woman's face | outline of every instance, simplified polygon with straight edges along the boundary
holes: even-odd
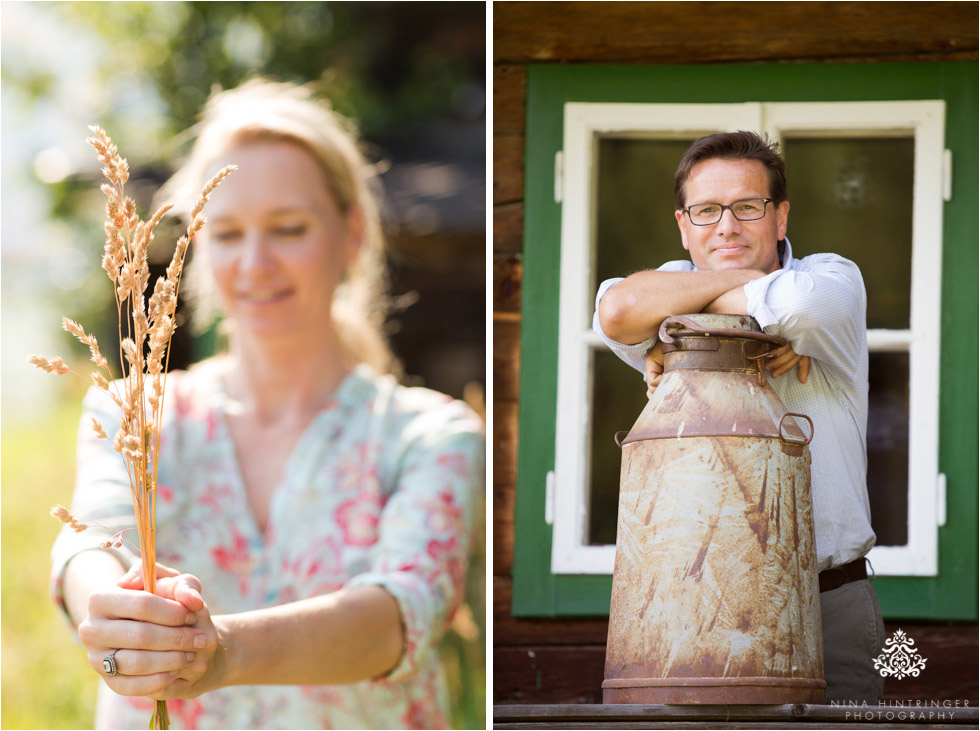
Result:
[[[235,322],[237,332],[265,338],[293,335],[310,335],[332,327],[330,304],[344,271],[356,256],[362,234],[359,217],[354,208],[347,216],[341,212],[327,188],[321,168],[308,152],[294,143],[262,140],[233,147],[215,163],[215,170],[229,163],[239,166],[215,191],[205,209],[208,222],[201,234],[225,316]]]

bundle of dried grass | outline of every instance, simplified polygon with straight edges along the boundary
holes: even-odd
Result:
[[[155,592],[155,540],[156,490],[163,407],[171,339],[176,326],[175,313],[185,257],[189,244],[207,221],[202,211],[211,193],[236,167],[226,166],[206,184],[192,212],[186,235],[180,237],[165,276],[158,278],[148,302],[145,295],[150,278],[147,251],[154,238],[154,230],[172,205],[162,206],[147,222],[138,218],[135,201],[125,195],[124,187],[129,177],[129,166],[103,129],[93,125],[94,136],[86,140],[96,151],[108,183],[100,186],[107,199],[106,241],[101,265],[114,285],[118,321],[120,378],[116,381],[95,337],[70,318],[63,318],[62,327],[89,348],[96,370],[86,376],[71,369],[61,358],[29,357],[28,362],[49,373],[62,374],[72,373],[109,394],[121,411],[119,427],[111,443],[125,461],[130,481],[146,591]],[[78,532],[89,526],[59,505],[51,513]],[[166,729],[170,725],[165,702],[158,700],[150,729]],[[109,439],[103,425],[93,418],[93,428],[98,437]],[[115,536],[104,545],[120,545],[120,539]]]

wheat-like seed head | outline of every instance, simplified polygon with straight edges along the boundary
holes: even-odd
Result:
[[[151,241],[152,239],[152,232],[157,226],[167,212],[173,208],[173,203],[167,203],[160,207],[153,215],[148,223],[148,227],[151,234]]]
[[[223,168],[214,175],[205,185],[192,211],[191,216],[192,221],[197,218],[202,211],[211,194],[224,179],[232,172],[238,169],[236,165],[228,165]]]
[[[63,375],[69,373],[70,369],[64,362],[61,357],[57,357],[49,359],[42,356],[35,355],[28,358],[28,363],[49,373],[54,373],[59,375]]]
[[[122,214],[125,221],[125,225],[132,231],[134,231],[138,225],[139,219],[137,213],[135,200],[130,197],[126,197],[123,203]]]
[[[80,324],[66,317],[62,317],[62,325],[63,329],[73,335],[82,342],[85,342],[86,333]]]
[[[178,240],[172,260],[166,271],[166,276],[169,281],[175,283],[179,280],[182,272],[185,256],[189,243],[189,237],[183,234]]]
[[[58,518],[62,523],[67,525],[72,528],[75,532],[84,532],[89,526],[72,515],[64,506],[56,505],[50,509],[50,514],[54,517]]]
[[[94,416],[91,418],[93,430],[99,438],[108,439],[108,437],[101,423]]]
[[[121,346],[127,361],[131,366],[135,366],[137,363],[137,351],[135,341],[131,338],[127,337],[122,341]]]
[[[86,333],[80,324],[66,317],[62,317],[62,328],[74,336],[83,344],[88,346],[90,350],[91,361],[99,367],[108,371],[108,363],[105,357],[101,354],[96,337],[93,335]]]
[[[95,148],[100,161],[104,164],[103,175],[112,182],[121,185],[127,182],[129,175],[128,162],[118,154],[118,150],[106,133],[101,127],[95,125],[88,128],[97,136],[93,138],[87,138],[86,142]]]

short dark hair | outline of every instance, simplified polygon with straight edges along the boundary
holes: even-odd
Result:
[[[786,190],[787,186],[784,160],[780,156],[778,142],[769,140],[768,136],[764,139],[754,132],[747,131],[714,134],[702,137],[694,142],[684,155],[675,174],[675,199],[677,210],[685,207],[685,197],[684,186],[695,165],[710,159],[756,160],[763,164],[768,178],[769,188],[768,197],[773,198],[778,204],[786,199]]]

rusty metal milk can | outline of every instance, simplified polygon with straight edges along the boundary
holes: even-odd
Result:
[[[786,341],[762,332],[755,320],[746,316],[699,314],[667,318],[659,330],[665,362],[662,382],[621,444],[622,464],[615,564],[603,687],[604,703],[743,704],[824,703],[822,634],[811,509],[809,444],[814,428],[807,415],[789,413],[766,380],[763,354]]]

